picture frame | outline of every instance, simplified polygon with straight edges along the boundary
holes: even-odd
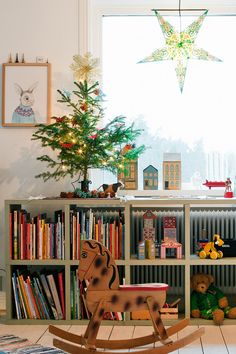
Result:
[[[49,124],[51,114],[50,110],[51,102],[51,96],[50,92],[51,88],[51,65],[48,63],[4,63],[2,66],[2,126],[17,127],[31,127],[40,124]]]

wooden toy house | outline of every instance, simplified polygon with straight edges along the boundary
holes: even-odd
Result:
[[[181,188],[181,154],[179,153],[164,153],[163,158],[163,189],[170,190],[180,190]]]
[[[122,182],[124,185],[124,189],[129,190],[134,190],[138,189],[138,160],[131,160],[127,166],[126,165],[127,172],[125,175],[124,172],[119,173],[118,176],[118,180]]]
[[[181,260],[182,256],[182,244],[178,242],[177,243],[176,221],[176,217],[172,216],[167,216],[163,218],[164,234],[164,239],[161,244],[161,259],[166,258],[166,250],[169,249],[176,249],[176,258]]]
[[[153,241],[155,241],[155,228],[154,221],[156,218],[155,214],[152,211],[148,210],[144,213],[143,218],[143,236],[144,240],[146,240],[150,239]]]
[[[158,171],[154,166],[150,165],[144,169],[143,172],[143,189],[146,190],[157,190],[158,188]]]

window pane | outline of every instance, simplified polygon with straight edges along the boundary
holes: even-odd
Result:
[[[195,44],[223,61],[218,62],[199,60],[189,60],[188,64],[183,93],[180,92],[175,72],[175,66],[173,61],[167,61],[136,64],[157,49],[166,45],[156,16],[108,16],[103,18],[103,89],[106,95],[106,119],[110,119],[117,115],[123,114],[131,121],[135,121],[137,127],[146,129],[138,141],[150,147],[139,160],[139,186],[141,190],[143,183],[142,171],[150,164],[157,168],[162,177],[163,152],[176,152],[181,153],[182,167],[182,189],[194,188],[199,189],[206,178],[210,180],[224,180],[229,176],[233,179],[236,169],[235,152],[236,148],[235,129],[235,97],[236,67],[235,63],[236,47],[235,35],[236,31],[236,16],[210,16],[206,17],[196,39]],[[164,16],[178,31],[180,25],[178,16]],[[197,17],[189,16],[182,16],[181,25],[182,29],[194,21]]]

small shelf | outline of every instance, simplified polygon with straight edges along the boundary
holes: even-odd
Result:
[[[206,259],[202,259],[200,258],[196,255],[191,255],[190,259],[189,261],[190,265],[236,265],[236,257],[227,257],[220,259],[213,260],[208,258]]]
[[[129,263],[131,267],[132,266],[136,266],[134,265],[140,266],[144,265],[143,266],[147,265],[149,266],[153,266],[158,265],[156,266],[169,265],[174,265],[172,266],[180,265],[184,265],[186,264],[186,260],[183,258],[181,259],[173,258],[159,259],[157,258],[152,260],[146,259],[142,260],[134,259],[130,259]]]

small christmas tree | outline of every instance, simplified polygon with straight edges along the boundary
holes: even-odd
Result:
[[[90,76],[96,71],[97,61],[88,54],[84,57],[78,56],[74,56],[74,62],[71,66],[75,73],[78,82],[74,82],[76,88],[73,92],[73,95],[66,91],[58,90],[61,97],[58,101],[67,105],[73,112],[69,114],[61,117],[52,117],[53,123],[48,125],[41,124],[37,126],[38,130],[33,134],[32,140],[41,140],[42,147],[50,147],[53,151],[57,152],[57,157],[54,153],[52,157],[47,154],[41,156],[36,159],[47,163],[47,166],[53,171],[45,171],[35,177],[41,177],[46,181],[51,178],[58,180],[68,175],[72,178],[76,176],[77,180],[81,180],[86,185],[89,178],[89,168],[103,168],[116,174],[125,170],[129,161],[137,158],[144,150],[144,146],[136,147],[133,144],[136,137],[140,135],[141,129],[134,129],[133,123],[129,126],[125,126],[125,117],[121,116],[116,117],[103,127],[99,127],[104,116],[104,110],[102,106],[103,100],[103,95],[100,89],[98,82],[91,82]],[[127,145],[133,147],[127,149]]]

